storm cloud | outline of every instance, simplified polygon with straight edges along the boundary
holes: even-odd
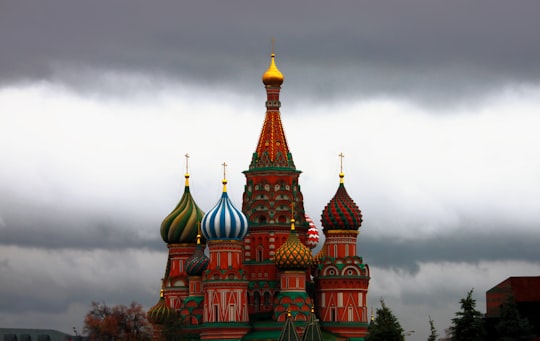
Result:
[[[172,1],[96,1],[81,3],[59,0],[44,2],[17,1],[3,2],[0,17],[0,39],[3,47],[0,75],[4,84],[14,81],[54,80],[82,90],[92,86],[92,80],[72,75],[96,70],[141,73],[217,87],[231,86],[231,79],[235,79],[234,86],[243,90],[251,88],[250,72],[260,72],[270,48],[270,37],[277,38],[276,52],[281,53],[280,66],[287,71],[287,85],[297,89],[297,95],[309,98],[315,96],[365,98],[375,95],[413,98],[421,102],[432,103],[442,100],[447,104],[457,100],[471,100],[492,92],[505,85],[537,84],[540,76],[540,50],[536,36],[540,28],[537,16],[540,5],[534,1],[523,1],[518,4],[502,1],[397,1],[355,1],[295,3],[275,1],[269,3],[200,1],[189,5]]]
[[[190,153],[191,193],[205,212],[215,204],[221,192],[222,162],[227,161],[230,199],[239,207],[245,179],[242,173],[248,166],[263,122],[265,93],[260,77],[268,65],[272,37],[276,38],[277,65],[285,76],[281,99],[283,124],[300,178],[306,211],[320,229],[319,216],[338,187],[340,167],[338,153],[344,152],[345,186],[364,214],[357,250],[371,270],[369,307],[376,307],[381,296],[418,340],[428,333],[428,314],[434,318],[440,333],[448,326],[460,300],[473,286],[480,310],[484,307],[484,292],[509,276],[539,275],[540,163],[537,148],[540,143],[540,47],[537,43],[539,3],[531,0],[516,4],[503,1],[381,1],[299,2],[201,1],[188,5],[174,1],[104,1],[80,2],[53,0],[45,2],[5,1],[0,4],[0,289],[0,325],[7,327],[55,328],[68,332],[75,326],[79,330],[91,300],[124,305],[136,300],[148,308],[157,301],[168,250],[158,234],[161,221],[175,206],[183,192],[186,152]]]

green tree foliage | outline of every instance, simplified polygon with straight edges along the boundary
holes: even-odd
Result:
[[[534,339],[534,332],[527,319],[525,318],[521,318],[513,297],[509,296],[505,303],[500,307],[500,318],[495,327],[498,337],[497,341],[529,341]]]
[[[145,312],[140,304],[133,302],[130,306],[118,305],[111,307],[103,303],[92,302],[90,310],[85,317],[84,326],[84,331],[88,336],[91,341],[146,341],[151,339],[151,326],[147,320]]]
[[[368,334],[367,341],[404,341],[404,337],[403,333],[404,331],[399,322],[392,312],[385,304],[384,300],[382,299],[380,300],[381,308],[377,308],[375,318],[370,324],[368,328]]]
[[[485,334],[485,328],[482,314],[476,310],[476,300],[472,299],[473,288],[468,293],[466,298],[460,299],[461,311],[456,312],[456,317],[452,319],[452,326],[450,327],[451,341],[483,341]]]
[[[196,339],[196,336],[187,334],[183,329],[183,322],[178,315],[171,318],[163,323],[162,328],[161,336],[161,340],[166,341],[178,341],[189,340],[191,336]]]
[[[428,341],[437,341],[438,335],[437,331],[434,325],[434,321],[432,320],[430,316],[429,317],[430,331],[430,335],[427,340]]]

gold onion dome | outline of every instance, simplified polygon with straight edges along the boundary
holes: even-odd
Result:
[[[279,86],[283,83],[284,79],[284,77],[275,64],[275,55],[273,52],[271,55],[271,59],[270,64],[268,68],[263,75],[262,78],[264,85],[269,86]]]
[[[173,309],[167,306],[163,295],[163,290],[161,290],[159,302],[151,308],[149,310],[147,313],[148,320],[153,324],[163,324],[171,319],[176,317],[176,311]]]
[[[343,178],[344,176],[343,172],[339,173],[340,179],[340,184],[336,193],[324,209],[321,216],[321,222],[325,230],[356,230],[361,226],[362,220],[362,215],[359,208],[348,194],[344,186]]]
[[[201,221],[204,213],[196,204],[190,192],[189,181],[189,174],[186,173],[185,190],[179,202],[173,211],[163,220],[160,231],[163,240],[169,244],[184,244],[182,243],[193,244],[197,242],[198,225]]]
[[[276,252],[274,257],[274,261],[279,270],[283,271],[292,270],[305,270],[310,267],[312,260],[311,250],[300,241],[294,226],[294,219],[291,219],[291,232],[285,242]]]

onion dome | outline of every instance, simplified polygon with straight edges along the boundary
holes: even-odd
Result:
[[[306,245],[311,249],[316,248],[319,242],[319,234],[318,230],[313,221],[309,216],[305,215],[305,218],[309,225],[309,228],[307,232],[307,236]]]
[[[206,270],[209,264],[209,258],[205,255],[200,242],[201,235],[199,234],[197,237],[197,245],[194,253],[191,257],[187,259],[186,264],[186,271],[189,276],[201,276],[205,269]]]
[[[262,77],[263,84],[267,86],[281,86],[284,80],[284,76],[283,75],[280,71],[275,64],[275,55],[273,52],[271,55],[271,59],[270,64],[268,68],[265,72]]]
[[[147,314],[148,320],[153,324],[163,324],[171,319],[176,317],[176,311],[173,309],[167,306],[164,297],[163,292],[163,288],[160,293],[160,298],[157,304],[150,308]]]
[[[223,185],[223,192],[221,197],[216,206],[209,211],[202,219],[202,233],[207,240],[240,240],[244,238],[248,231],[248,221],[245,215],[233,205],[228,196],[226,188],[227,180],[225,179],[222,181]]]
[[[163,220],[160,231],[162,239],[169,244],[179,244],[186,243],[191,244],[195,243],[198,231],[198,226],[204,214],[204,212],[198,207],[190,193],[189,180],[189,174],[186,173],[185,178],[186,179],[184,192],[179,202],[173,211]]]
[[[362,215],[360,210],[348,194],[344,186],[344,182],[343,180],[344,176],[343,172],[340,172],[340,183],[337,192],[324,209],[321,216],[321,222],[325,230],[356,230],[361,226],[362,220]]]
[[[292,270],[305,270],[309,268],[313,259],[310,249],[302,243],[298,237],[294,224],[295,220],[291,218],[291,232],[284,244],[281,245],[276,252],[274,256],[274,260],[279,270],[283,271]]]

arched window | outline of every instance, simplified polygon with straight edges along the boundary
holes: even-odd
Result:
[[[262,245],[259,245],[256,250],[256,261],[258,262],[262,262],[264,259],[264,249]]]
[[[263,299],[263,303],[266,307],[266,305],[270,305],[271,301],[270,303],[270,294],[268,291],[264,293]]]
[[[255,292],[253,296],[254,296],[254,310],[255,312],[259,312],[260,310],[260,296],[259,292]]]

